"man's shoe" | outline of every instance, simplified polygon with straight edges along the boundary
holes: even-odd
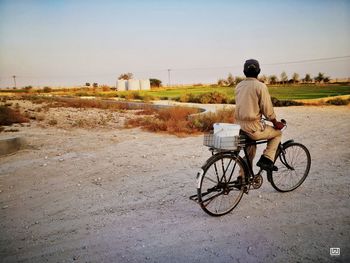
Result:
[[[271,171],[278,171],[278,169],[271,160],[263,155],[262,155],[258,162],[257,161],[257,166],[259,166],[262,170]]]

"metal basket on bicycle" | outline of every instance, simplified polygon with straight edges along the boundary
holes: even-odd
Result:
[[[215,123],[213,126],[213,131],[204,135],[204,139],[203,143],[204,145],[215,149],[222,150],[238,150],[240,145],[240,138],[239,134],[240,130],[240,126],[236,124],[224,123]]]
[[[213,133],[215,132],[205,133],[204,136],[203,145],[220,150],[238,150],[240,146],[241,140],[240,141],[240,136],[218,136]]]

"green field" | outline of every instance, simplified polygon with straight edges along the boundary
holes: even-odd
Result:
[[[284,85],[285,86],[280,85],[281,86],[269,86],[270,95],[279,99],[280,100],[291,100],[308,99],[312,99],[336,96],[345,95],[350,95],[350,85]],[[149,91],[141,91],[140,94],[143,95],[149,95],[154,97],[163,98],[168,97],[166,98],[173,99],[179,97],[184,94],[201,94],[216,91],[225,94],[229,98],[234,98],[234,87],[193,86],[188,87],[184,87],[164,88],[156,89]]]
[[[156,100],[163,99],[175,100],[180,98],[181,96],[188,95],[198,96],[202,94],[217,93],[223,94],[229,103],[234,99],[234,87],[222,87],[214,85],[202,86],[167,87],[155,88],[148,91],[114,91],[109,88],[105,90],[101,88],[92,89],[92,88],[57,89],[53,89],[48,93],[54,96],[89,96],[110,98],[111,97],[118,97],[125,98],[128,100],[138,99],[145,100]],[[268,86],[271,97],[275,97],[279,100],[294,100],[317,99],[337,96],[350,95],[350,85],[338,85],[334,84],[320,85],[311,84],[307,85],[288,85]],[[18,90],[1,90],[0,95],[5,95],[6,92],[10,95],[33,94],[43,94],[47,93],[40,89],[27,91],[23,88]]]

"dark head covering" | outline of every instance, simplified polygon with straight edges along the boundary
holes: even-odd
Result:
[[[257,76],[260,72],[260,66],[258,61],[254,59],[249,59],[248,61],[247,59],[244,65],[244,74],[248,77],[257,77]]]

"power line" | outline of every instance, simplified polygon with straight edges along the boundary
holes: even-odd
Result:
[[[313,62],[331,61],[334,61],[350,59],[350,55],[345,56],[334,57],[322,58],[312,59],[302,60],[294,61],[282,62],[274,63],[262,64],[265,65],[277,65],[294,64],[304,63]]]
[[[263,66],[278,65],[297,64],[309,62],[318,62],[339,60],[350,59],[350,55],[348,55],[344,56],[332,57],[322,58],[310,59],[294,61],[279,62],[269,63],[262,63]],[[207,67],[203,67],[183,68],[173,68],[171,69],[175,71],[180,70],[195,70],[214,69],[220,69],[231,68],[242,67],[242,65],[232,65],[231,66],[227,66]]]
[[[170,82],[170,71],[174,72],[175,71],[205,70],[224,69],[241,68],[242,64],[239,65],[221,66],[196,67],[180,68],[172,67],[171,69],[167,68],[154,70],[140,71],[128,71],[136,74],[147,73],[164,72],[168,72],[168,82]],[[345,56],[340,56],[321,58],[317,58],[301,60],[291,61],[278,62],[266,63],[261,63],[262,66],[268,66],[283,65],[294,64],[318,62],[329,62],[342,61],[350,59],[350,55],[343,55]],[[103,73],[99,74],[85,74],[69,75],[63,76],[65,75],[60,75],[52,76],[54,75],[38,77],[40,76],[16,75],[17,78],[70,78],[83,77],[91,77],[89,78],[97,77],[116,76],[119,74],[113,73]],[[11,75],[11,77],[1,76],[2,79],[13,78]]]

